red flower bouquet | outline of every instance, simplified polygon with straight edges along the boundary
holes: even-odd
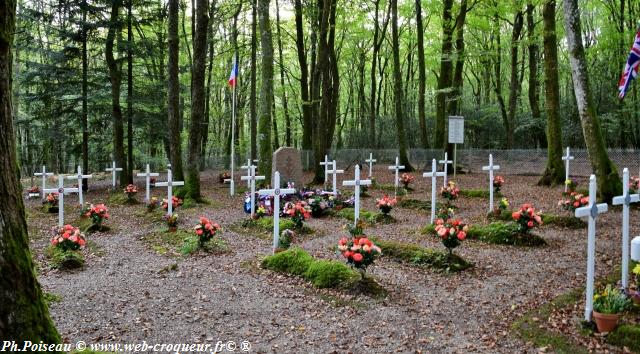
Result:
[[[175,196],[172,196],[172,209],[175,210],[180,206],[183,205],[183,200]],[[168,206],[167,199],[163,199],[162,202],[162,208],[166,210],[168,210]]]
[[[61,249],[62,251],[73,250],[77,250],[85,245],[86,241],[85,236],[80,232],[79,228],[70,225],[66,225],[62,227],[56,227],[52,229],[53,235],[51,239],[51,244],[56,247]]]
[[[459,220],[455,219],[456,220],[451,219],[447,220],[437,219],[435,223],[436,224],[435,229],[436,233],[441,237],[443,245],[447,248],[450,254],[452,254],[453,249],[460,245],[461,241],[463,241],[466,237],[466,233],[468,229],[468,226],[464,224]]]
[[[305,201],[299,201],[294,204],[293,202],[287,202],[284,207],[284,213],[292,218],[292,220],[295,224],[296,228],[299,229],[303,227],[303,220],[311,218],[311,208]]]
[[[368,266],[374,263],[376,257],[382,254],[380,247],[376,246],[372,241],[365,237],[355,237],[351,240],[343,237],[338,243],[338,249],[346,259],[347,263],[358,269],[365,271]]]
[[[535,210],[532,204],[526,203],[520,207],[520,209],[512,213],[512,219],[519,224],[521,233],[528,233],[532,229],[543,224],[541,217]]]
[[[569,199],[566,200],[562,199],[557,204],[566,210],[573,212],[578,208],[585,206],[589,204],[589,197],[579,193],[575,192],[570,192],[568,195]]]
[[[138,187],[132,184],[130,184],[124,189],[124,193],[127,194],[127,198],[130,200],[133,200],[138,191]]]
[[[95,206],[93,204],[89,204],[83,211],[83,216],[87,217],[91,219],[94,225],[101,225],[103,221],[108,219],[109,217],[108,211],[107,207],[103,204],[99,204]]]
[[[53,207],[58,206],[58,192],[48,193],[45,199],[45,205],[46,203],[49,207]]]
[[[39,194],[41,191],[39,187],[37,186],[33,186],[28,189],[28,193]]]
[[[499,176],[495,176],[493,182],[494,192],[499,193],[501,189],[501,188],[505,182],[505,179],[501,176],[497,175]]]
[[[453,181],[449,181],[446,187],[442,187],[441,189],[441,193],[442,197],[443,197],[449,201],[452,201],[457,199],[460,191],[459,189]]]
[[[198,243],[201,247],[207,242],[213,238],[221,229],[220,225],[218,223],[214,223],[205,217],[200,217],[199,224],[195,226],[195,233],[198,238]]]
[[[415,178],[415,177],[409,174],[405,173],[403,173],[400,178],[400,182],[403,184],[405,189],[407,189],[409,188],[409,184],[413,182]]]
[[[380,210],[383,214],[388,215],[389,213],[397,203],[397,199],[395,198],[390,198],[386,195],[385,195],[381,198],[376,200],[376,205]]]

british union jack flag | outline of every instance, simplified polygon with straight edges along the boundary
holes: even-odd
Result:
[[[619,97],[622,101],[630,87],[631,81],[637,77],[640,64],[640,29],[636,34],[633,45],[632,45],[629,56],[625,65],[624,70],[620,79],[619,84]]]

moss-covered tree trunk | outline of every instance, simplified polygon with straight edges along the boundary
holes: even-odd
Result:
[[[425,103],[426,81],[426,71],[424,53],[424,31],[423,26],[421,0],[415,0],[416,21],[417,31],[418,68],[418,118],[420,130],[421,144],[421,148],[428,148],[428,139],[426,121]],[[375,73],[375,63],[372,71]],[[375,88],[375,83],[371,86]]]
[[[3,203],[0,214],[0,338],[4,341],[15,341],[20,344],[27,340],[36,343],[42,342],[50,344],[60,343],[60,337],[50,317],[41,288],[37,280],[29,247],[26,221],[21,189],[19,181],[19,169],[17,163],[12,107],[12,48],[15,29],[15,20],[16,0],[5,0],[0,3],[0,199]]]
[[[201,135],[202,124],[204,120],[205,106],[205,76],[207,53],[207,39],[209,19],[208,14],[208,0],[198,0],[196,11],[196,29],[193,52],[194,60],[192,67],[192,103],[188,150],[189,156],[187,164],[187,171],[188,195],[193,199],[197,200],[201,199],[200,184],[200,164],[202,152],[201,149]]]
[[[410,163],[407,154],[407,148],[408,148],[404,124],[405,116],[401,69],[400,67],[399,48],[398,17],[397,0],[391,0],[390,6],[391,6],[392,17],[391,21],[392,31],[393,64],[394,86],[395,115],[396,117],[396,128],[398,141],[399,155],[400,163],[405,166],[405,171],[412,171],[414,170]]]
[[[262,77],[259,104],[258,140],[260,156],[259,168],[267,177],[268,181],[271,177],[272,152],[271,131],[271,110],[273,99],[273,88],[274,50],[269,15],[269,6],[270,0],[258,0],[259,31],[260,31],[262,66],[261,71]]]
[[[179,17],[179,0],[169,0],[168,5],[168,89],[168,104],[167,108],[168,120],[170,159],[172,167],[172,172],[174,180],[183,180],[182,154],[181,131],[180,103],[179,94],[179,50],[178,23]]]
[[[549,0],[544,3],[543,8],[543,38],[545,85],[545,108],[547,116],[547,164],[542,177],[537,184],[551,186],[564,182],[565,176],[565,169],[562,160],[562,140],[561,121],[559,113],[560,107],[560,98],[558,72],[557,40],[555,15],[556,15],[556,0]]]
[[[452,23],[452,13],[453,0],[443,0],[443,7],[442,27],[443,31],[440,67],[440,73],[438,77],[436,96],[436,118],[434,136],[434,143],[433,147],[437,149],[441,148],[446,149],[447,145],[446,134],[446,116],[448,92],[451,85],[453,67],[451,57],[453,44],[452,39],[454,27]]]
[[[609,158],[597,117],[592,94],[590,89],[588,69],[581,34],[581,25],[580,14],[577,0],[564,0],[564,21],[568,44],[574,92],[587,149],[592,168],[597,176],[598,188],[601,199],[608,202],[616,195],[621,193],[622,186],[616,167]]]

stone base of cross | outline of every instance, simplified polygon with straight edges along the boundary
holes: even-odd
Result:
[[[183,186],[185,181],[173,181],[172,176],[172,171],[169,169],[167,172],[167,182],[162,182],[156,183],[156,186],[161,187],[167,187],[167,213],[170,217],[173,213],[173,208],[172,204],[173,200],[173,186]]]
[[[82,208],[84,206],[83,193],[82,184],[83,186],[83,180],[92,178],[91,174],[87,175],[83,175],[82,173],[82,169],[80,165],[78,165],[77,168],[77,175],[75,176],[68,176],[67,179],[72,180],[77,180],[77,183],[79,191],[78,192],[79,204]]]
[[[274,174],[273,183],[274,188],[270,189],[263,189],[259,191],[259,195],[274,197],[273,214],[273,253],[278,248],[279,242],[279,234],[280,200],[281,196],[292,194],[296,192],[296,190],[292,188],[280,188],[280,174],[277,170]]]
[[[43,165],[42,168],[41,172],[35,173],[34,172],[34,176],[37,176],[42,178],[41,195],[41,196],[43,200],[45,199],[46,179],[47,177],[55,175],[53,173],[47,172],[46,171],[46,166]]]
[[[358,223],[360,211],[360,187],[363,186],[371,185],[371,180],[360,180],[360,169],[359,165],[355,165],[354,180],[347,181],[343,181],[343,186],[354,186],[354,227]]]
[[[597,188],[595,175],[590,175],[589,194],[589,203],[587,206],[576,209],[575,214],[576,217],[584,217],[588,216],[588,236],[587,259],[587,271],[586,302],[584,316],[585,321],[590,322],[593,309],[594,281],[595,271],[595,248],[596,226],[596,220],[599,214],[607,212],[609,206],[605,203],[599,204],[596,203],[596,198]]]
[[[639,194],[629,194],[629,172],[628,168],[624,168],[623,173],[623,192],[622,196],[613,197],[612,205],[623,205],[623,217],[622,240],[622,267],[621,280],[623,289],[627,289],[628,285],[629,265],[629,216],[630,204],[639,202],[640,198]]]
[[[81,193],[81,185],[77,188],[65,188],[64,183],[65,177],[62,175],[58,175],[58,188],[43,189],[43,193],[58,193],[58,226],[60,227],[64,226],[64,195],[71,193]]]
[[[436,209],[437,197],[436,199],[437,193],[437,177],[441,177],[445,175],[444,172],[437,172],[437,166],[436,159],[432,159],[432,168],[431,172],[423,173],[423,177],[427,178],[431,178],[431,216],[430,223],[433,224],[435,220]]]

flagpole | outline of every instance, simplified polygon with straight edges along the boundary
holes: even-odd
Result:
[[[235,117],[236,95],[236,86],[238,81],[237,74],[237,58],[234,58],[234,65],[232,70],[236,72],[233,85],[232,92],[232,120],[231,143],[231,157],[230,155],[231,163],[230,161],[231,169],[230,192],[231,197],[235,195],[234,187],[234,171],[235,163],[234,165],[235,147]]]

